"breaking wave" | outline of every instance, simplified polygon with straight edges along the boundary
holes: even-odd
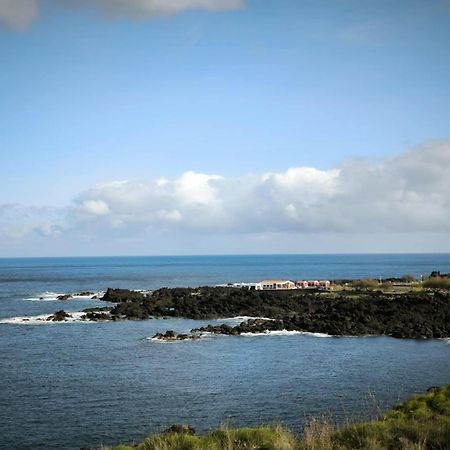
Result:
[[[254,337],[255,336],[283,336],[302,335],[306,335],[315,337],[326,338],[334,337],[335,336],[323,333],[319,333],[300,331],[277,330],[271,331],[267,330],[263,332],[254,332],[241,333],[240,336]]]
[[[104,295],[104,291],[90,293],[88,294],[80,294],[76,293],[74,294],[62,293],[58,293],[46,291],[37,295],[33,297],[25,298],[25,300],[30,301],[42,302],[49,301],[57,301],[80,300],[85,300],[92,299],[95,295],[98,299]],[[70,295],[70,297],[65,300],[57,297],[60,297],[67,295]]]
[[[31,325],[48,324],[71,323],[80,322],[85,323],[92,322],[81,318],[86,313],[82,312],[69,312],[70,316],[64,320],[60,321],[52,321],[47,319],[54,314],[49,314],[34,316],[21,316],[9,318],[0,319],[0,324]]]

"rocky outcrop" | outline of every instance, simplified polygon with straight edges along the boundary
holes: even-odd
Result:
[[[298,291],[270,292],[257,292],[229,289],[228,296],[219,290],[215,299],[209,290],[193,297],[180,296],[175,293],[165,292],[162,302],[158,297],[154,300],[153,310],[166,306],[165,315],[199,318],[243,316],[268,317],[276,320],[258,320],[246,322],[236,327],[222,325],[215,329],[201,330],[225,334],[240,334],[246,332],[261,332],[274,330],[302,331],[335,335],[387,335],[404,338],[441,338],[450,336],[450,296],[448,292],[438,291],[390,295],[379,292],[360,293],[356,295],[346,292],[338,295],[329,293],[303,293]],[[172,298],[168,301],[167,297],[172,294]]]
[[[195,319],[213,319],[239,316],[266,317],[274,320],[267,321],[250,321],[235,327],[224,325],[209,332],[217,332],[221,334],[240,334],[244,332],[258,332],[274,330],[302,331],[335,335],[386,335],[405,338],[442,338],[450,336],[450,292],[442,290],[431,290],[392,294],[375,291],[314,292],[301,290],[283,291],[253,291],[237,288],[202,287],[198,288],[165,288],[154,291],[151,295],[123,289],[108,289],[103,299],[116,303],[110,310],[111,320],[124,319],[141,320],[156,317],[179,317]],[[102,320],[105,316],[91,315],[93,319]]]
[[[110,314],[111,308],[109,307],[97,307],[93,308],[86,308],[81,312],[86,313],[80,317],[81,320],[98,322],[96,321],[105,321],[112,320],[112,318]]]
[[[157,333],[151,338],[154,339],[166,341],[177,341],[194,340],[199,339],[199,336],[194,334],[189,335],[185,334],[179,334],[172,330],[169,330],[164,333]]]
[[[138,302],[146,299],[146,295],[141,292],[132,290],[124,289],[116,289],[108,288],[104,296],[100,299],[102,300],[115,303],[119,303]]]
[[[72,318],[72,315],[68,313],[63,310],[60,310],[51,315],[45,320],[49,321],[58,322],[65,321],[70,318]]]

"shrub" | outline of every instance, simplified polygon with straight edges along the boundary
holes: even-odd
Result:
[[[392,290],[393,286],[391,282],[387,281],[388,282],[384,282],[378,287],[383,291],[388,291]]]
[[[356,280],[351,282],[350,285],[355,288],[362,289],[375,289],[379,288],[379,283],[377,280],[373,279],[362,279],[360,280]]]
[[[438,289],[450,289],[450,278],[444,277],[432,277],[430,278],[429,278],[423,282],[423,287],[427,288]]]
[[[416,277],[410,274],[404,274],[401,278],[400,277],[401,281],[410,283],[416,281],[417,281]]]

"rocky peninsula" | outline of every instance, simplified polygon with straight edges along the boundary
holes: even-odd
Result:
[[[246,321],[235,327],[225,325],[211,326],[192,331],[237,335],[244,333],[256,333],[281,330],[320,333],[339,336],[386,335],[401,338],[446,338],[450,336],[450,291],[435,289],[428,289],[403,293],[385,293],[380,290],[322,291],[289,290],[283,291],[255,291],[244,289],[221,287],[201,287],[199,288],[162,288],[149,293],[145,293],[122,289],[108,289],[101,300],[115,304],[110,308],[92,309],[86,313],[86,318],[118,320],[123,319],[142,320],[151,318],[172,317],[207,320],[243,316],[268,318]]]

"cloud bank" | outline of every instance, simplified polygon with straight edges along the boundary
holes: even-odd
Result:
[[[223,11],[241,9],[244,5],[243,0],[54,0],[54,3],[60,6],[81,7],[91,7],[95,8],[107,16],[122,16],[129,17],[136,20],[144,20],[159,16],[172,15],[191,10]],[[39,4],[39,0],[0,0],[0,24],[15,30],[22,30],[27,28],[38,16]]]
[[[349,160],[334,168],[325,170],[308,167],[293,167],[281,172],[230,178],[190,171],[173,180],[162,178],[146,182],[122,181],[97,186],[81,194],[73,204],[72,219],[77,224],[95,224],[101,228],[139,228],[143,231],[155,228],[188,230],[192,232],[214,231],[240,233],[289,232],[307,233],[312,232],[330,232],[351,233],[363,230],[377,232],[450,232],[450,141],[431,143],[377,163],[361,160]]]
[[[242,241],[276,235],[298,237],[336,235],[347,238],[359,233],[374,233],[380,236],[407,235],[411,237],[433,233],[450,237],[450,141],[431,142],[396,156],[373,162],[365,160],[348,160],[337,166],[326,170],[309,167],[293,167],[283,171],[232,177],[188,171],[173,179],[163,177],[148,181],[116,181],[96,186],[80,194],[70,205],[62,209],[27,207],[19,205],[0,205],[0,244],[10,240],[21,241],[34,238],[60,242],[81,239],[91,242],[101,239],[105,242],[123,239],[147,244],[176,236],[197,240],[221,237],[239,236]],[[274,251],[269,242],[268,251]]]

